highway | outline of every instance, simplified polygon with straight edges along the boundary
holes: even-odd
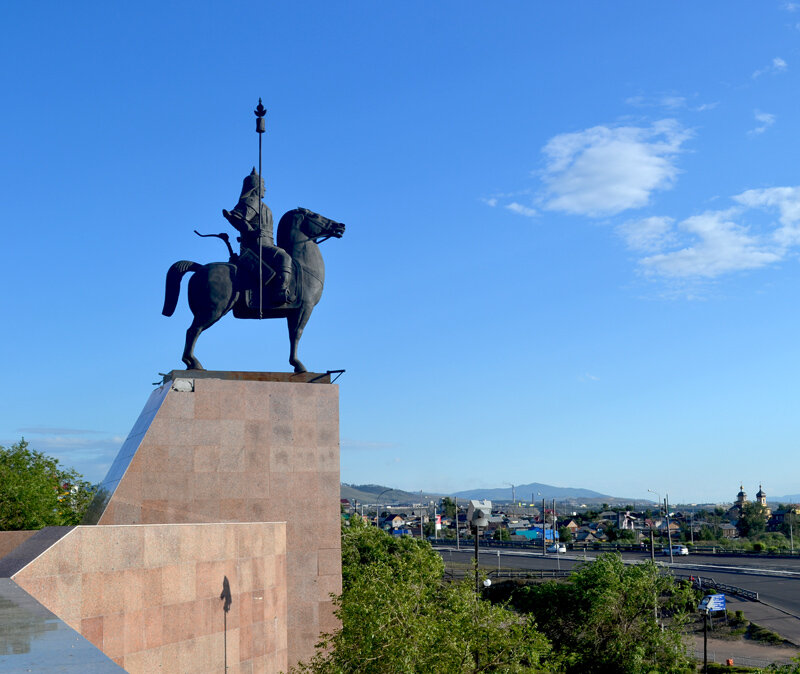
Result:
[[[677,575],[694,575],[757,592],[761,601],[800,617],[800,559],[792,559],[757,557],[728,557],[720,555],[698,554],[674,558],[674,564],[670,565],[668,556],[656,555],[656,562],[672,570]],[[497,570],[498,566],[504,570],[567,570],[584,562],[584,553],[560,555],[548,554],[544,558],[540,552],[532,553],[528,551],[488,548],[481,548],[479,556],[480,566],[488,571]],[[457,567],[462,570],[473,562],[474,550],[463,546],[460,551],[447,547],[436,547],[437,551],[441,554],[447,568]],[[647,553],[623,553],[623,558],[626,562],[635,563],[651,559]],[[597,553],[589,552],[585,557],[586,562],[594,559]]]

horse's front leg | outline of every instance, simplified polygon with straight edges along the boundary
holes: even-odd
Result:
[[[287,316],[287,325],[289,333],[290,343],[290,353],[289,362],[294,368],[294,373],[302,373],[307,371],[304,365],[297,357],[298,346],[300,338],[313,310],[313,306],[304,303],[301,307]]]
[[[196,318],[187,330],[186,335],[186,340],[182,360],[189,370],[202,370],[204,369],[193,353],[197,340],[204,327]]]

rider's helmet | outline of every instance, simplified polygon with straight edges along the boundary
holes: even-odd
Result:
[[[241,195],[244,196],[250,192],[258,188],[258,174],[254,166],[251,172],[244,180],[242,187]],[[264,192],[264,182],[262,177],[261,183],[262,185],[262,195]]]

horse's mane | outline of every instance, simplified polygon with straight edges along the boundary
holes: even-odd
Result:
[[[276,242],[278,246],[290,254],[293,246],[292,239],[292,233],[296,226],[295,223],[299,221],[295,217],[302,214],[303,209],[297,208],[285,213],[280,219],[278,224]]]

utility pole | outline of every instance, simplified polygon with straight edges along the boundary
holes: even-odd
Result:
[[[544,557],[546,554],[546,501],[544,497],[542,499],[542,551]]]
[[[554,497],[552,501],[553,507],[553,518],[552,523],[553,539],[555,545],[556,543],[557,519],[556,506],[556,500]],[[558,546],[556,549],[558,555]],[[559,563],[559,570],[560,568],[560,561]]]
[[[456,532],[457,550],[460,550],[459,527],[458,508],[457,497],[454,498],[455,506],[455,516]]]
[[[670,553],[670,563],[673,564],[674,562],[673,557],[672,542],[670,525],[669,514],[668,498],[668,494],[665,494],[665,509],[667,528],[668,538]]]

